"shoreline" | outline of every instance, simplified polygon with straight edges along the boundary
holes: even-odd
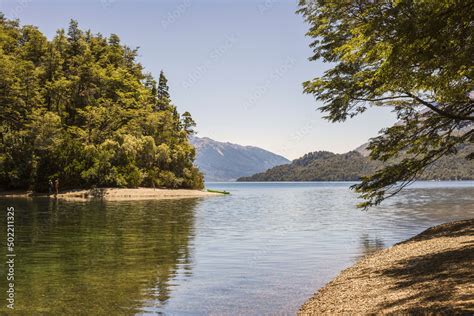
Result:
[[[363,258],[350,267],[342,271],[331,281],[319,290],[301,306],[298,315],[345,314],[440,314],[474,314],[474,219],[470,219],[434,226],[411,238]]]
[[[100,199],[108,201],[123,201],[146,200],[178,199],[187,198],[193,198],[213,196],[219,196],[219,193],[190,189],[177,189],[131,188],[98,188],[94,189],[82,189],[62,191],[56,196],[53,194],[49,195],[46,193],[37,193],[30,191],[0,191],[0,197],[9,198],[26,198],[39,197],[55,199],[81,201],[85,201],[95,199]]]

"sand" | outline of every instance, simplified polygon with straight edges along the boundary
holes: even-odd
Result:
[[[324,315],[346,314],[350,315],[379,314],[459,314],[474,315],[474,219],[464,221],[449,223],[433,227],[406,241],[363,258],[353,266],[340,273],[336,278],[321,289],[300,308],[299,315]]]
[[[218,196],[222,194],[197,190],[183,189],[164,189],[142,188],[136,188],[132,189],[124,188],[97,188],[99,189],[81,190],[75,190],[60,192],[56,197],[53,195],[49,195],[50,198],[54,198],[68,200],[85,200],[97,198],[110,201],[140,200],[161,199],[169,199],[190,198],[214,196]],[[24,197],[31,197],[35,196],[42,197],[47,197],[48,195],[29,192],[7,192],[0,192],[0,197],[9,197],[13,198]]]

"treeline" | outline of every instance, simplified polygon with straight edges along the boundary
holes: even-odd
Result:
[[[356,151],[352,151],[344,154],[336,154],[329,152],[319,151],[307,154],[289,164],[274,167],[265,172],[256,174],[252,176],[239,178],[238,181],[357,181],[361,177],[372,173],[383,166],[381,162],[372,160]],[[466,160],[465,157],[474,150],[474,145],[466,145],[461,147],[456,155],[445,156],[432,165],[420,175],[419,180],[474,180],[474,160]]]
[[[121,44],[119,37],[113,34],[108,37],[81,30],[76,21],[72,20],[67,31],[59,30],[53,39],[49,40],[34,26],[20,26],[18,21],[8,20],[0,12],[0,186],[6,189],[31,189],[39,191],[47,190],[48,180],[59,178],[62,188],[97,187],[137,187],[202,188],[203,176],[193,165],[195,151],[188,141],[188,136],[193,133],[194,122],[188,111],[180,116],[170,99],[166,77],[161,73],[158,82],[136,61],[137,51]]]

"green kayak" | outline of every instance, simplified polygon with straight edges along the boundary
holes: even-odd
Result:
[[[222,190],[217,190],[207,189],[207,192],[217,193],[224,194],[230,194],[230,192]]]

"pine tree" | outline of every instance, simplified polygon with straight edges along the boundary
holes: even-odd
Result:
[[[200,188],[204,185],[202,175],[193,165],[195,152],[187,137],[192,124],[188,119],[185,127],[175,106],[171,104],[166,77],[161,72],[158,89],[152,76],[144,73],[141,65],[136,61],[137,51],[121,44],[118,35],[112,35],[108,38],[80,30],[77,21],[71,21],[67,34],[61,29],[51,42],[33,26],[20,27],[18,22],[7,20],[0,13],[0,124],[0,187],[7,189],[23,189],[46,190],[50,178],[59,178],[63,188],[102,186],[122,187],[155,186],[179,188]]]
[[[185,111],[181,116],[182,126],[183,128],[189,136],[190,135],[195,134],[194,127],[196,127],[196,123],[193,119],[191,115],[188,111]]]
[[[160,99],[165,100],[163,99],[169,100],[170,96],[169,93],[169,88],[167,83],[168,81],[162,70],[161,69],[160,73],[158,85],[157,97]]]
[[[82,32],[79,28],[78,26],[78,22],[75,20],[71,20],[69,26],[67,36],[68,34],[68,41],[70,45],[70,49],[69,53],[73,56],[79,54],[81,51],[81,46],[80,41],[82,37],[83,33]]]
[[[168,81],[162,70],[160,73],[158,84],[157,93],[156,92],[157,100],[157,104],[156,109],[159,110],[164,110],[170,107],[170,103],[171,103],[169,92],[169,88],[167,83]]]

